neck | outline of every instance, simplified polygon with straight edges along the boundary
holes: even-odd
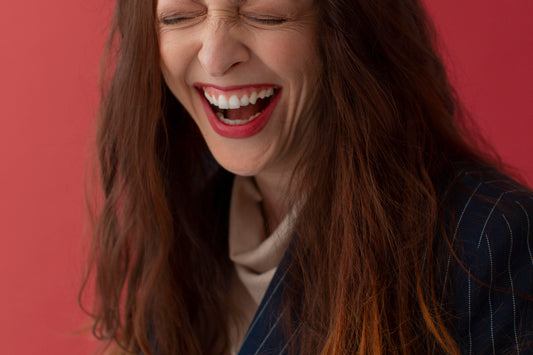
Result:
[[[267,235],[270,235],[276,228],[290,209],[290,202],[288,198],[287,200],[290,174],[285,172],[277,173],[272,173],[264,172],[254,177],[255,182],[263,198],[262,205]]]

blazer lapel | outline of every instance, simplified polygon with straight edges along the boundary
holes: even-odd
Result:
[[[290,246],[285,253],[266,292],[246,334],[238,355],[264,355],[268,354],[273,355],[286,354],[288,344],[298,330],[298,327],[287,341],[283,333],[284,319],[287,310],[283,309],[282,302],[282,295],[290,261]]]

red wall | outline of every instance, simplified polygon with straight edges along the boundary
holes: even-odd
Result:
[[[88,323],[78,308],[76,297],[80,281],[82,238],[84,222],[83,180],[88,138],[97,100],[97,78],[99,58],[109,16],[110,1],[100,0],[30,0],[26,1],[1,1],[0,6],[0,65],[1,71],[0,100],[0,230],[2,241],[0,251],[0,340],[4,354],[89,354],[95,346],[87,334],[75,335],[75,331]],[[489,0],[426,0],[442,34],[454,82],[486,135],[506,161],[517,167],[528,181],[533,185],[533,141],[530,136],[533,129],[533,24],[533,2],[529,0],[515,0],[508,2]]]
[[[453,81],[467,106],[477,121],[484,135],[502,157],[505,162],[517,168],[529,185],[533,186],[533,23],[533,0],[516,0],[504,2],[493,0],[477,0],[473,1],[455,0],[425,0],[434,19],[448,53],[446,57]]]

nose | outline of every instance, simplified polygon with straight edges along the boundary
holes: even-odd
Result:
[[[205,27],[202,40],[202,45],[198,55],[199,60],[205,72],[214,77],[219,77],[224,75],[230,70],[237,65],[248,61],[250,57],[250,51],[240,38],[237,26],[224,19],[214,19]]]

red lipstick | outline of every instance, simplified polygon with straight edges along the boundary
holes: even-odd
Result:
[[[220,120],[213,110],[209,102],[204,95],[204,91],[203,88],[208,87],[216,89],[218,91],[225,92],[229,95],[238,92],[252,88],[259,89],[266,89],[274,87],[276,85],[268,84],[259,84],[240,86],[222,87],[197,83],[195,86],[202,102],[203,107],[207,117],[212,127],[216,133],[224,137],[231,138],[247,138],[259,133],[266,125],[280,99],[281,89],[276,89],[274,96],[270,102],[261,112],[258,116],[246,123],[234,125],[228,124]]]

